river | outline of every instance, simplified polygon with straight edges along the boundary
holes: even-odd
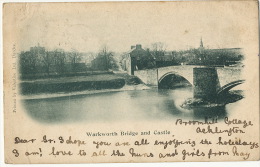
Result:
[[[200,108],[188,110],[180,107],[185,100],[193,96],[193,92],[192,87],[187,87],[185,88],[180,88],[171,90],[154,88],[146,90],[137,90],[127,91],[109,92],[94,94],[61,97],[40,99],[31,99],[23,100],[24,106],[29,116],[35,120],[42,123],[53,123],[53,124],[78,122],[82,121],[87,122],[105,122],[128,121],[136,121],[149,120],[153,121],[175,120],[178,118],[202,120],[206,117],[215,117],[222,118],[233,114],[235,104],[243,100],[243,99],[237,102],[229,104],[223,107],[213,108]]]

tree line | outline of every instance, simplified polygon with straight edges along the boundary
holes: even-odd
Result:
[[[44,73],[48,75],[51,73],[61,74],[71,72],[76,72],[82,70],[83,70],[80,64],[82,57],[80,53],[74,50],[70,52],[66,52],[61,50],[47,51],[42,47],[35,47],[30,49],[30,51],[21,52],[19,56],[20,63],[20,72],[22,75]]]
[[[119,67],[115,58],[115,53],[108,50],[106,46],[102,48],[99,52],[94,55],[88,55],[87,54],[88,58],[92,57],[91,65],[87,67],[84,61],[84,56],[86,56],[86,53],[81,53],[75,50],[73,50],[66,52],[60,49],[53,50],[48,52],[44,47],[31,47],[29,51],[24,51],[19,54],[20,67],[20,71],[21,75],[44,75],[48,76],[53,75],[59,75],[71,73],[75,73],[91,71],[107,71],[110,69],[114,70],[118,70]]]

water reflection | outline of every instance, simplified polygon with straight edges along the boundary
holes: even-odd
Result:
[[[227,114],[225,106],[217,106],[219,107],[214,107],[208,108],[204,107],[198,108],[194,108],[193,111],[194,118],[199,119],[206,118],[204,117],[219,118],[223,118],[227,116]]]
[[[192,97],[192,88],[182,88],[171,90],[160,90],[156,89],[136,91],[113,92],[89,95],[84,95],[69,97],[71,96],[66,97],[45,99],[25,100],[23,101],[26,111],[31,118],[42,123],[53,123],[79,122],[81,121],[90,122],[133,121],[138,121],[149,120],[154,121],[175,120],[176,118],[191,119],[203,119],[206,117],[216,117],[221,118],[226,116],[232,109],[232,107],[226,108],[225,106],[212,108],[198,108],[190,110],[180,107],[186,99]]]

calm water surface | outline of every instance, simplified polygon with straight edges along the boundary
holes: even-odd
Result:
[[[29,116],[38,121],[44,123],[56,123],[77,122],[81,121],[90,122],[109,122],[135,120],[135,121],[150,120],[168,120],[180,118],[202,120],[206,117],[224,117],[232,114],[233,110],[232,104],[226,105],[225,107],[213,108],[209,109],[203,108],[189,110],[181,108],[180,105],[188,98],[192,97],[192,88],[182,88],[171,90],[159,90],[155,88],[148,90],[138,90],[130,91],[112,92],[89,95],[72,96],[46,99],[24,100],[23,102]]]

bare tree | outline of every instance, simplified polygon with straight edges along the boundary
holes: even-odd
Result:
[[[45,70],[49,77],[50,71],[50,67],[53,62],[53,57],[50,52],[46,51],[48,52],[44,52],[46,53],[41,55],[43,64],[43,66]]]
[[[116,61],[115,56],[115,52],[114,54],[111,50],[110,52],[107,46],[103,46],[105,47],[102,47],[97,56],[95,60],[94,60],[96,68],[97,67],[98,67],[103,70],[107,70],[111,69],[116,70],[118,69],[118,63]]]
[[[73,49],[72,52],[71,52],[68,54],[72,69],[73,72],[76,72],[77,64],[81,61],[82,57],[77,50]]]
[[[55,67],[56,72],[60,73],[61,74],[65,72],[65,52],[56,50],[53,52],[53,59]]]
[[[22,74],[35,74],[37,71],[36,66],[37,68],[37,64],[39,61],[35,55],[28,51],[26,52],[22,52],[20,55],[20,69]]]
[[[152,46],[152,54],[157,58],[161,57],[165,55],[166,49],[167,48],[165,44],[161,42],[155,42],[157,43],[153,43]]]

